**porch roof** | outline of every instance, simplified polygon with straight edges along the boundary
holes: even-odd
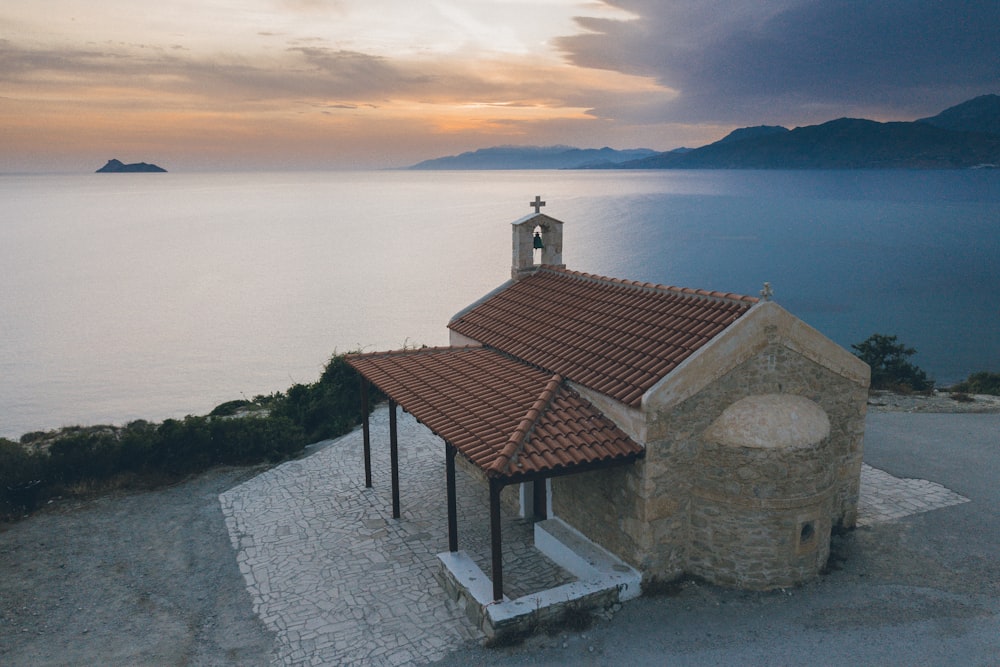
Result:
[[[561,375],[546,372],[513,359],[493,349],[481,347],[429,348],[348,356],[347,361],[367,379],[492,478],[513,478],[562,474],[574,469],[630,462],[643,454],[643,449],[595,407],[565,383]]]

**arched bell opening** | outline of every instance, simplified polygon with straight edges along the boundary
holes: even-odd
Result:
[[[513,247],[512,278],[516,280],[535,271],[541,265],[564,267],[562,259],[562,222],[542,213],[535,213],[513,222]]]
[[[535,227],[532,240],[533,256],[533,264],[542,264],[543,252],[545,247],[544,240],[542,236],[542,229],[540,225]]]

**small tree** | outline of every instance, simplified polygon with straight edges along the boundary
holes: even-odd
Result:
[[[856,355],[871,367],[871,389],[886,389],[905,392],[912,391],[929,391],[933,389],[934,381],[927,378],[926,373],[907,359],[917,353],[914,348],[909,348],[899,342],[896,335],[873,334],[863,342],[851,345]]]
[[[954,392],[963,392],[973,394],[987,394],[1000,396],[1000,373],[981,371],[969,375],[967,379],[957,384],[950,389]]]

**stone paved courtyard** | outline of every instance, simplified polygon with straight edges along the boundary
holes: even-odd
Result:
[[[436,554],[447,549],[443,442],[405,413],[399,419],[401,519],[392,520],[388,444],[388,409],[382,406],[372,415],[373,489],[364,488],[361,430],[317,447],[313,455],[277,467],[221,494],[220,500],[239,565],[253,600],[254,612],[277,634],[279,663],[291,665],[395,665],[433,661],[481,636],[458,606],[446,597],[436,578],[439,567]],[[900,479],[866,465],[862,472],[859,525],[869,525],[967,501],[939,484],[923,480]],[[503,531],[505,593],[512,598],[569,581],[570,577],[533,548],[531,524],[505,514]],[[488,500],[484,488],[462,473],[458,474],[459,548],[468,552],[484,571],[489,572]]]
[[[858,527],[903,518],[910,515],[967,502],[970,500],[938,484],[927,480],[897,478],[879,469],[863,464],[861,474],[860,497],[858,512]]]
[[[376,409],[371,421],[373,489],[365,489],[361,432],[357,431],[323,446],[313,455],[277,467],[219,496],[237,558],[254,603],[255,613],[278,634],[279,655],[284,664],[320,665],[339,664],[393,665],[433,660],[481,635],[458,606],[447,598],[436,578],[440,566],[436,554],[447,550],[447,512],[445,499],[443,442],[403,412],[399,419],[401,520],[392,520],[388,439],[388,409]],[[532,547],[532,525],[505,512],[503,530],[505,593],[512,598],[568,582],[572,578]],[[468,552],[484,571],[490,571],[488,492],[460,469],[458,477],[459,548]]]

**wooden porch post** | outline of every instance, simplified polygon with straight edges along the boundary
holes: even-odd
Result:
[[[533,503],[532,512],[534,520],[540,520],[547,519],[547,479],[543,478],[532,481],[533,487],[532,499]]]
[[[494,601],[503,601],[503,588],[501,530],[500,497],[503,486],[502,482],[495,478],[489,478],[490,504],[491,552],[493,595]]]
[[[370,443],[370,417],[369,394],[369,383],[364,376],[360,376],[363,426],[364,463],[365,469],[365,484],[366,488],[372,488],[371,454]]]
[[[389,400],[390,422],[390,445],[391,467],[392,501],[392,515],[394,519],[400,518],[399,479],[398,462],[398,447],[397,424],[396,414],[397,410],[397,403],[391,399]]]
[[[449,551],[453,553],[458,551],[457,520],[456,468],[455,467],[456,448],[446,442],[446,467],[447,487],[448,521],[448,529]]]

